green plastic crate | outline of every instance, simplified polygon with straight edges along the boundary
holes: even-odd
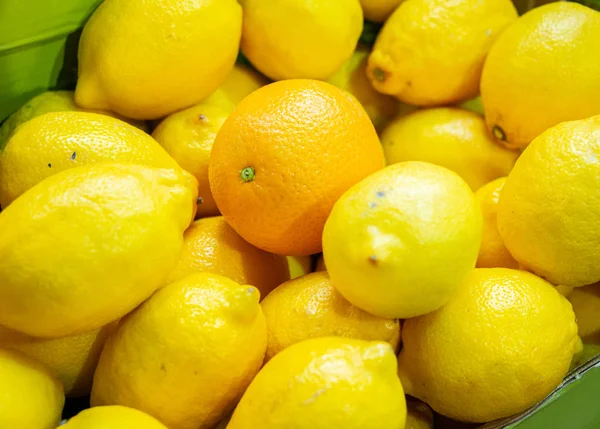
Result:
[[[82,25],[102,0],[0,0],[0,122],[16,110],[30,98],[48,89],[74,88],[76,78],[78,41]],[[600,429],[600,357],[596,357],[568,375],[563,383],[541,403],[520,415],[481,426],[482,429]],[[519,11],[525,10],[534,3],[529,0],[517,0]]]

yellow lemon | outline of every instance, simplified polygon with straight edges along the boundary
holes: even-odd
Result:
[[[431,312],[447,302],[467,273],[474,268],[481,239],[481,213],[471,190],[457,174],[443,167],[421,162],[405,162],[389,166],[373,174],[354,186],[337,201],[327,221],[323,234],[323,253],[328,272],[334,285],[346,299],[356,306],[381,317],[407,318]]]
[[[198,204],[197,215],[202,217],[219,215],[219,211],[213,198],[210,189],[208,175],[208,163],[214,140],[219,130],[229,114],[225,109],[204,102],[166,117],[157,127],[152,135],[168,153],[181,167],[193,175],[198,182]]]
[[[44,337],[67,336],[99,328],[131,311],[160,287],[177,262],[183,241],[183,232],[193,218],[197,185],[192,177],[180,169],[159,169],[130,164],[99,164],[70,169],[46,179],[24,194],[0,214],[0,324],[33,336]]]
[[[241,284],[250,284],[257,288],[263,298],[272,290],[290,278],[289,267],[285,256],[272,254],[257,248],[247,242],[234,231],[221,216],[197,220],[185,233],[183,248],[177,265],[170,275],[168,280],[173,281],[181,279],[192,273],[203,272],[209,272],[227,277]]]
[[[135,163],[157,167],[174,168],[178,165],[159,144],[147,134],[132,126],[117,119],[95,113],[75,112],[52,112],[35,118],[25,123],[17,129],[0,155],[0,205],[5,208],[15,199],[39,182],[48,177],[70,168],[83,165],[110,162]]]
[[[289,256],[287,257],[290,273],[290,278],[293,279],[298,277],[303,276],[311,272],[312,264],[312,256]]]
[[[567,372],[577,344],[577,327],[571,305],[551,284],[528,272],[503,268],[474,269],[464,280],[457,292],[447,304],[435,312],[405,321],[403,328],[403,347],[399,357],[399,375],[407,393],[424,401],[437,412],[456,420],[481,423],[519,413],[541,400],[559,384]]]
[[[568,299],[571,303],[576,317],[578,329],[578,333],[584,343],[589,343],[600,344],[600,283],[576,288],[568,295]]]
[[[35,338],[0,326],[0,347],[17,350],[28,356],[37,360],[53,371],[64,386],[65,396],[75,397],[88,395],[91,390],[93,375],[105,341],[108,335],[116,326],[116,321],[96,330],[62,338],[51,339]]]
[[[387,163],[391,164],[404,161],[422,161],[440,165],[456,172],[465,180],[474,191],[490,181],[509,173],[518,157],[518,153],[507,149],[495,143],[494,139],[488,132],[483,118],[476,113],[457,108],[424,109],[396,119],[387,126],[381,137]]]
[[[0,127],[0,150],[2,150],[9,138],[18,126],[23,123],[38,116],[51,112],[76,111],[82,110],[75,104],[73,91],[64,91],[46,91],[34,97],[25,103],[21,108],[8,118]],[[111,112],[103,111],[96,111],[98,113],[124,120],[144,131],[147,131],[147,125],[142,121],[128,120],[117,115]]]
[[[542,132],[555,125],[562,122],[586,118],[600,113],[600,61],[596,61],[600,56],[600,13],[576,3],[566,2],[557,2],[535,8],[522,16],[501,35],[490,51],[486,61],[481,80],[481,91],[487,124],[497,138],[512,147],[525,147]]]
[[[239,403],[227,428],[232,429],[294,429],[325,428],[365,429],[404,429],[406,417],[406,406],[403,391],[394,367],[396,360],[393,349],[388,343],[370,342],[333,337],[325,337],[304,341],[290,346],[267,363],[252,382]]]
[[[351,93],[361,104],[364,108],[376,129],[381,129],[388,121],[399,113],[401,103],[393,97],[382,94],[375,90],[368,79],[366,73],[366,67],[370,49],[364,46],[359,45],[351,57],[342,66],[337,72],[330,77],[327,81],[332,84]],[[409,106],[403,106],[405,110]]]
[[[154,418],[143,412],[135,409],[122,406],[103,406],[99,407],[95,407],[83,410],[59,429],[158,429],[166,429],[168,428]]]
[[[257,72],[247,65],[241,64],[236,64],[225,80],[216,91],[204,100],[203,103],[214,105],[223,109],[230,113],[241,100],[254,91],[270,83],[269,79]]]
[[[274,2],[270,0],[240,0],[243,10],[243,27],[241,43],[242,51],[254,66],[265,75],[274,80],[298,78],[327,79],[352,55],[362,31],[363,19],[359,0],[329,0],[325,2],[316,2],[309,0],[287,0]]]
[[[104,0],[85,26],[80,40],[79,61],[79,75],[75,95],[77,104],[85,108],[112,110],[124,116],[139,119],[156,119],[199,102],[215,90],[231,70],[237,56],[241,34],[242,14],[240,5],[234,0],[187,0],[176,2],[161,0],[148,3],[144,0]]]
[[[429,406],[423,402],[413,398],[407,397],[406,401],[407,409],[407,419],[405,429],[434,429],[434,417],[433,412]]]
[[[55,429],[59,423],[64,402],[63,388],[61,384],[50,371],[38,362],[18,352],[4,349],[0,349],[0,372],[2,405],[0,409],[0,427],[4,428],[25,429]]]
[[[506,247],[498,230],[497,218],[498,206],[501,192],[507,178],[503,177],[491,182],[480,188],[474,195],[479,203],[483,217],[483,225],[482,240],[476,266],[482,268],[493,268],[497,267],[514,268],[518,268],[519,264],[512,256]]]
[[[276,288],[262,301],[261,305],[266,319],[268,331],[268,342],[265,360],[270,359],[282,350],[291,345],[307,339],[328,336],[335,336],[374,341],[387,341],[396,351],[400,340],[400,324],[398,320],[374,316],[352,305],[335,290],[326,271],[309,274],[287,282]]]
[[[501,194],[498,209],[498,228],[505,245],[512,255],[522,266],[555,284],[567,286],[583,286],[600,281],[600,229],[596,228],[600,221],[600,201],[596,196],[598,192],[596,183],[600,170],[600,115],[588,119],[562,123],[546,131],[536,138],[522,154],[507,179]]]
[[[386,22],[378,36],[368,63],[368,75],[375,88],[382,93],[393,95],[407,103],[418,105],[434,105],[449,104],[473,98],[478,94],[481,71],[487,54],[496,39],[508,25],[518,17],[511,0],[459,0],[451,2],[443,0],[405,0],[394,12]]]
[[[265,320],[260,307],[258,290],[251,286],[242,286],[227,278],[213,274],[199,273],[170,284],[156,292],[151,298],[122,321],[116,331],[108,339],[95,374],[91,400],[92,405],[125,405],[144,411],[160,420],[171,429],[208,429],[213,427],[231,410],[262,364],[267,340]]]
[[[365,19],[375,22],[384,22],[392,13],[402,2],[404,0],[360,0],[360,1]]]

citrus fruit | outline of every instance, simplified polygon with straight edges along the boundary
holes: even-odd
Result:
[[[162,0],[147,3],[143,0],[105,0],[99,6],[84,27],[79,46],[79,75],[75,95],[76,104],[85,108],[112,110],[124,116],[139,119],[156,119],[197,103],[213,92],[226,77],[232,68],[237,56],[241,34],[242,14],[240,5],[234,0],[188,0],[177,2]]]
[[[497,138],[508,146],[523,148],[545,130],[562,122],[586,118],[600,113],[600,80],[596,78],[600,73],[600,45],[596,42],[600,37],[600,13],[576,3],[566,2],[557,2],[538,7],[524,14],[502,34],[489,52],[482,75],[481,90],[487,124]]]
[[[394,351],[388,343],[370,342],[333,337],[325,337],[304,341],[290,346],[267,363],[248,387],[236,409],[227,429],[272,429],[305,428],[324,429],[328,428],[363,429],[403,429],[406,417],[406,406],[403,391],[394,366],[396,362]]]
[[[0,214],[0,324],[33,336],[42,337],[67,336],[99,328],[129,312],[152,294],[163,282],[176,263],[181,249],[183,232],[193,219],[197,185],[192,177],[181,170],[160,169],[131,164],[127,165],[106,163],[73,168],[46,179],[25,193]]]
[[[0,347],[16,350],[38,361],[54,372],[63,385],[65,396],[70,397],[78,397],[88,395],[91,390],[93,375],[105,341],[108,335],[116,326],[118,322],[113,322],[101,328],[88,332],[66,337],[48,339],[31,337],[21,333],[0,326]]]
[[[257,69],[265,75],[274,80],[301,78],[326,79],[331,75],[352,55],[362,31],[363,19],[359,0],[330,0],[326,2],[316,2],[309,0],[286,0],[275,2],[268,0],[240,0],[243,10],[243,25],[241,47],[244,54]]]
[[[36,117],[51,112],[78,111],[82,110],[74,103],[74,91],[60,90],[62,91],[46,91],[34,97],[28,101],[17,111],[4,121],[0,129],[0,150],[2,150],[9,138],[18,126],[27,121]],[[147,130],[146,122],[125,119],[111,112],[103,111],[98,111],[95,113],[100,113],[109,116],[116,117],[130,123],[143,131]]]
[[[236,64],[225,80],[216,91],[204,100],[204,103],[218,106],[230,113],[241,100],[257,89],[270,83],[269,79],[257,72],[247,65],[241,64]]]
[[[403,327],[403,347],[399,357],[399,374],[406,393],[424,401],[439,413],[459,421],[481,423],[519,413],[541,400],[558,385],[566,374],[577,344],[577,327],[571,305],[546,281],[528,272],[503,268],[482,268],[471,271],[450,301],[437,311],[405,321]]]
[[[396,350],[400,341],[400,324],[398,320],[374,316],[352,305],[335,290],[326,271],[309,274],[284,283],[271,292],[261,303],[268,329],[268,341],[265,359],[268,360],[289,346],[307,339],[320,337],[335,336],[374,341],[386,341]]]
[[[332,283],[346,299],[356,306],[375,315],[392,318],[407,318],[431,312],[447,302],[468,272],[474,268],[481,239],[481,215],[476,201],[467,184],[455,173],[443,167],[427,163],[413,161],[391,165],[365,179],[350,189],[337,201],[325,226],[323,234],[323,255]]]
[[[255,286],[260,292],[262,299],[272,290],[290,278],[288,265],[286,257],[265,252],[253,246],[241,238],[225,221],[222,216],[197,220],[184,234],[184,245],[178,263],[169,277],[170,281],[179,280],[190,274],[200,272],[209,272],[227,277],[241,284],[249,284]]]
[[[0,204],[5,208],[15,199],[43,179],[70,168],[83,165],[110,162],[136,163],[157,167],[176,168],[177,164],[160,145],[147,134],[132,126],[117,119],[95,113],[75,112],[52,112],[35,118],[23,124],[13,135],[0,155]]]
[[[426,106],[456,103],[475,97],[478,93],[481,71],[487,54],[496,39],[508,25],[518,17],[511,0],[460,0],[452,2],[441,0],[405,0],[389,17],[378,36],[368,63],[367,72],[373,85],[379,92],[392,95],[407,103]]]
[[[213,427],[231,410],[262,364],[267,340],[265,320],[259,304],[259,293],[253,286],[244,286],[224,277],[207,273],[197,273],[168,285],[157,292],[123,321],[107,341],[95,374],[91,400],[92,405],[125,405],[144,411],[160,420],[171,429],[208,429]]]
[[[355,183],[384,166],[384,157],[377,135],[365,111],[356,100],[346,92],[326,83],[312,80],[288,80],[271,84],[257,90],[244,99],[224,123],[214,143],[209,164],[209,180],[214,199],[228,223],[247,241],[264,250],[284,255],[306,255],[320,252],[322,228],[331,209],[339,196]]]
[[[501,192],[507,178],[503,177],[491,182],[480,188],[474,195],[479,203],[483,217],[483,226],[482,239],[476,266],[480,268],[493,268],[497,267],[512,268],[518,268],[519,264],[512,256],[506,247],[498,230],[497,218],[498,206]]]
[[[456,172],[467,182],[473,191],[494,179],[508,175],[519,154],[495,143],[494,138],[488,132],[483,118],[476,113],[461,109],[444,107],[420,110],[396,119],[386,127],[381,137],[387,163],[391,164],[404,161],[422,161],[440,165]]]
[[[38,362],[16,351],[8,350],[0,348],[0,378],[2,386],[0,414],[0,427],[4,428],[33,429],[55,429],[59,423],[64,402],[64,397],[62,385],[48,369]]]
[[[582,286],[600,281],[600,267],[597,263],[600,253],[600,229],[595,227],[600,221],[600,201],[597,197],[597,179],[600,172],[600,115],[588,119],[563,123],[549,129],[536,138],[522,154],[507,179],[501,194],[498,209],[498,226],[501,237],[513,257],[524,267],[554,284],[568,286]]]
[[[576,319],[578,328],[578,333],[584,343],[600,344],[600,283],[574,288],[572,292],[568,295],[568,300],[571,302]]]
[[[198,192],[199,197],[197,213],[198,217],[214,216],[220,214],[210,191],[208,175],[208,164],[213,143],[219,130],[229,114],[225,109],[203,102],[194,106],[175,113],[164,119],[151,134],[181,167],[193,175],[199,183]]]
[[[404,0],[360,0],[360,1],[365,19],[375,22],[383,23],[402,2]]]
[[[434,429],[434,417],[433,412],[429,406],[423,402],[407,396],[406,400],[407,410],[407,419],[405,429]]]
[[[376,129],[380,129],[391,119],[400,112],[401,103],[393,97],[379,93],[373,87],[367,77],[366,72],[366,67],[370,49],[360,44],[349,59],[327,81],[332,84],[351,93],[361,103],[374,125]],[[409,106],[403,106],[405,110]]]
[[[293,279],[307,274],[312,271],[312,260],[311,256],[291,256],[287,257],[289,268],[290,274],[290,278]]]
[[[168,428],[154,418],[143,412],[135,409],[122,406],[101,406],[83,410],[59,429],[157,429],[166,429]]]

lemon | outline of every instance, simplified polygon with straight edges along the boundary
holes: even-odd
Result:
[[[549,129],[536,138],[522,154],[507,179],[501,194],[498,209],[498,226],[500,234],[512,256],[524,267],[555,284],[567,286],[583,286],[600,281],[600,266],[597,262],[600,257],[600,229],[596,228],[600,221],[600,201],[597,197],[597,179],[600,172],[600,115],[588,119],[563,123]]]
[[[18,352],[0,348],[0,377],[2,388],[1,394],[0,421],[0,427],[4,428],[33,429],[55,429],[60,420],[64,401],[63,389],[61,384],[48,369],[38,362]]]
[[[266,364],[249,386],[236,409],[227,428],[232,429],[309,429],[341,428],[350,429],[404,429],[406,415],[406,406],[403,391],[394,366],[396,362],[394,351],[388,343],[370,342],[332,337],[325,337],[303,341],[293,345],[280,353]]]
[[[214,105],[223,109],[230,113],[241,100],[254,91],[266,85],[270,82],[267,78],[246,65],[242,64],[236,64],[225,80],[216,91],[204,100],[203,103]]]
[[[360,1],[365,19],[375,22],[384,22],[392,13],[402,2],[404,0],[360,0]]]
[[[265,75],[274,80],[298,78],[327,79],[352,55],[362,31],[363,19],[359,0],[331,0],[324,2],[315,2],[311,0],[286,0],[274,2],[270,0],[240,0],[243,10],[243,25],[241,48],[244,54],[257,69]]]
[[[219,215],[219,211],[211,194],[208,177],[208,163],[214,140],[219,130],[229,114],[225,109],[204,102],[166,117],[157,127],[152,135],[168,153],[181,167],[193,175],[198,182],[198,191],[199,201],[197,215],[202,217]]]
[[[490,181],[509,173],[518,157],[518,153],[507,149],[495,143],[494,139],[488,132],[483,117],[473,112],[456,108],[433,108],[424,109],[396,119],[387,126],[381,137],[387,163],[391,164],[404,161],[422,161],[440,165],[456,172],[465,180],[474,191]]]
[[[8,118],[0,127],[0,150],[2,150],[11,135],[19,125],[42,114],[52,112],[75,111],[82,110],[74,103],[74,91],[46,91],[34,97],[25,103],[21,108]],[[145,122],[125,119],[111,112],[102,111],[98,111],[98,113],[124,120],[144,131],[148,130]]]
[[[93,330],[119,318],[133,309],[159,288],[177,262],[181,248],[183,232],[193,218],[197,185],[191,176],[179,169],[159,169],[130,164],[126,165],[108,163],[73,168],[46,179],[24,194],[0,214],[0,324],[33,336],[44,337],[66,336]]]
[[[434,417],[433,412],[429,406],[423,402],[407,396],[406,402],[407,408],[407,419],[405,429],[434,429]]]
[[[257,288],[263,298],[272,290],[290,278],[288,263],[285,256],[272,254],[257,248],[246,241],[236,233],[222,217],[199,219],[185,231],[183,248],[178,263],[169,276],[169,281],[179,280],[190,274],[200,272],[209,272],[227,277],[241,284],[250,284]]]
[[[496,39],[508,25],[518,18],[511,0],[459,0],[451,2],[443,0],[405,0],[393,13],[385,23],[376,40],[367,68],[368,77],[378,91],[395,96],[406,103],[425,106],[450,104],[473,98],[478,94],[481,71],[487,54]]]
[[[170,284],[156,292],[150,299],[128,316],[108,339],[95,374],[91,400],[92,405],[118,404],[140,409],[157,418],[171,429],[208,429],[213,427],[231,410],[262,364],[267,340],[265,320],[259,304],[259,292],[253,286],[242,286],[227,278],[213,274],[199,273]]]
[[[0,156],[0,205],[5,208],[16,198],[47,177],[76,166],[106,162],[130,162],[158,167],[175,168],[177,164],[160,145],[148,135],[134,127],[117,119],[94,113],[74,112],[52,112],[35,118],[25,123],[14,133]]]
[[[600,46],[597,42],[600,38],[600,13],[576,3],[566,2],[557,2],[535,8],[522,16],[501,35],[490,51],[484,67],[481,82],[481,91],[487,124],[497,138],[512,147],[524,147],[545,130],[562,122],[586,118],[600,113],[600,60]]]
[[[356,50],[337,72],[332,75],[327,81],[332,84],[351,93],[361,104],[365,109],[376,129],[380,129],[391,119],[399,113],[400,109],[401,103],[393,97],[382,94],[376,91],[371,84],[366,75],[366,68],[368,57],[370,51],[366,46],[359,45]],[[403,106],[405,111],[409,106]]]
[[[497,267],[512,268],[518,268],[519,264],[512,256],[506,247],[498,230],[497,218],[498,206],[500,195],[507,178],[503,177],[491,182],[480,188],[474,195],[479,203],[483,217],[483,225],[482,240],[476,266],[482,268],[493,268]]]
[[[306,275],[282,284],[270,293],[261,303],[268,330],[268,342],[265,360],[268,360],[284,349],[291,345],[310,338],[334,336],[374,341],[387,341],[396,351],[400,340],[400,322],[396,319],[381,318],[367,313],[351,304],[337,292],[331,283],[327,272],[319,272]]]
[[[40,362],[53,371],[64,386],[64,392],[67,397],[76,397],[88,395],[91,390],[93,375],[107,335],[116,327],[117,321],[95,330],[67,337],[51,339],[35,338],[0,326],[0,347],[16,350]]]
[[[578,329],[578,333],[584,343],[600,344],[600,283],[574,288],[572,292],[568,295],[568,299],[571,303],[576,317]]]
[[[476,201],[467,184],[455,173],[443,167],[421,162],[405,162],[389,166],[373,174],[354,186],[337,201],[326,223],[323,234],[323,255],[332,282],[345,298],[356,306],[381,317],[407,318],[431,312],[447,302],[467,273],[474,268],[481,239],[481,215]]]
[[[519,413],[541,400],[559,384],[567,372],[577,344],[577,327],[571,305],[546,281],[528,272],[503,268],[474,269],[464,280],[451,300],[436,312],[407,320],[403,326],[403,347],[399,357],[399,374],[406,393],[424,401],[437,412],[456,420],[481,423]]]
[[[85,25],[80,41],[79,60],[79,76],[74,99],[80,107],[115,111],[123,116],[139,119],[157,119],[199,102],[213,92],[231,71],[237,56],[241,34],[242,14],[240,5],[234,0],[204,0],[176,2],[161,0],[148,3],[144,0],[104,0]]]
[[[63,429],[134,429],[166,429],[168,428],[154,418],[138,410],[122,406],[103,406],[101,407],[95,407],[83,410],[60,428]]]
[[[302,276],[311,272],[312,264],[312,260],[311,256],[289,256],[287,257],[290,273],[290,278],[293,279]]]

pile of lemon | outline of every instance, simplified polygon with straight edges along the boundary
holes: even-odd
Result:
[[[0,428],[29,429],[115,429],[423,429],[433,427],[435,417],[480,424],[519,413],[539,402],[558,386],[583,349],[600,345],[600,100],[600,13],[577,3],[550,3],[519,16],[511,0],[105,0],[86,23],[79,46],[79,77],[75,91],[48,91],[33,98],[1,126],[0,137]],[[91,407],[62,421],[65,398],[89,396]],[[372,47],[360,42],[365,20],[383,25]]]

